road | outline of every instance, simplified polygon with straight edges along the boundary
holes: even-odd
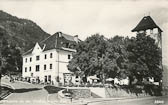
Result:
[[[99,101],[95,102],[88,103],[88,105],[168,105],[168,96],[163,96],[165,97],[152,97],[146,98],[148,97],[144,98],[140,98],[132,99],[126,99],[116,100],[112,100],[97,102]]]
[[[2,101],[0,101],[0,104],[5,105],[58,105],[57,103],[53,102],[49,102],[47,101],[51,101],[55,100],[55,96],[53,97],[51,97],[53,94],[48,95],[48,93],[43,87],[45,86],[41,85],[36,85],[28,83],[20,82],[10,83],[9,80],[2,78],[2,83],[5,83],[12,86],[14,89],[15,87],[15,91],[6,99]],[[163,96],[165,97],[149,97],[143,98],[125,99],[108,99],[108,102],[106,98],[106,100],[101,99],[101,100],[98,99],[90,100],[91,101],[87,104],[90,105],[168,105],[168,96]],[[77,104],[79,103],[75,103],[75,105],[79,105]],[[80,105],[82,105],[82,104],[78,104]]]
[[[9,105],[51,105],[47,102],[47,98],[48,94],[46,90],[45,91],[42,85],[36,85],[28,83],[20,82],[10,83],[8,79],[6,79],[2,78],[2,83],[4,83],[10,85],[15,89],[13,93],[6,98],[8,99],[1,101],[2,104]]]

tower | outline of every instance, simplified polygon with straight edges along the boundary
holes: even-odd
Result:
[[[155,39],[156,44],[157,44],[161,51],[162,54],[162,33],[163,31],[161,29],[154,21],[150,16],[144,16],[140,22],[138,24],[132,31],[132,32],[136,32],[137,34],[140,33],[145,33],[145,34],[150,36],[151,38]],[[163,86],[168,86],[168,72],[167,70],[163,70],[163,75],[162,82]],[[161,62],[161,68],[163,69],[162,63],[162,59]]]
[[[153,19],[149,16],[144,16],[143,18],[138,24],[132,31],[133,32],[142,33],[146,33],[144,34],[148,35],[154,39],[155,39],[155,41],[159,48],[160,47],[162,50],[162,32],[163,32],[159,26],[157,25],[156,24]]]

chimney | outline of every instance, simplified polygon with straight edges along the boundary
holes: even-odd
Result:
[[[57,32],[59,37],[61,37],[62,33],[63,32]]]
[[[43,50],[44,50],[46,46],[46,43],[45,45],[44,43],[42,51]]]
[[[75,35],[74,38],[75,42],[78,43],[79,42],[78,35]]]

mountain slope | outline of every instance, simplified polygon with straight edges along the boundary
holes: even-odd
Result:
[[[21,48],[22,50],[22,52],[24,52],[28,50],[33,47],[36,42],[39,42],[50,36],[50,35],[42,30],[37,24],[30,20],[25,19],[21,19],[11,15],[7,13],[0,10],[0,31],[4,32],[7,39],[11,44],[15,44]]]

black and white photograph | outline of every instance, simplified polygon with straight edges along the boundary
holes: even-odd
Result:
[[[168,105],[168,0],[81,0],[0,0],[0,104],[3,105]]]

